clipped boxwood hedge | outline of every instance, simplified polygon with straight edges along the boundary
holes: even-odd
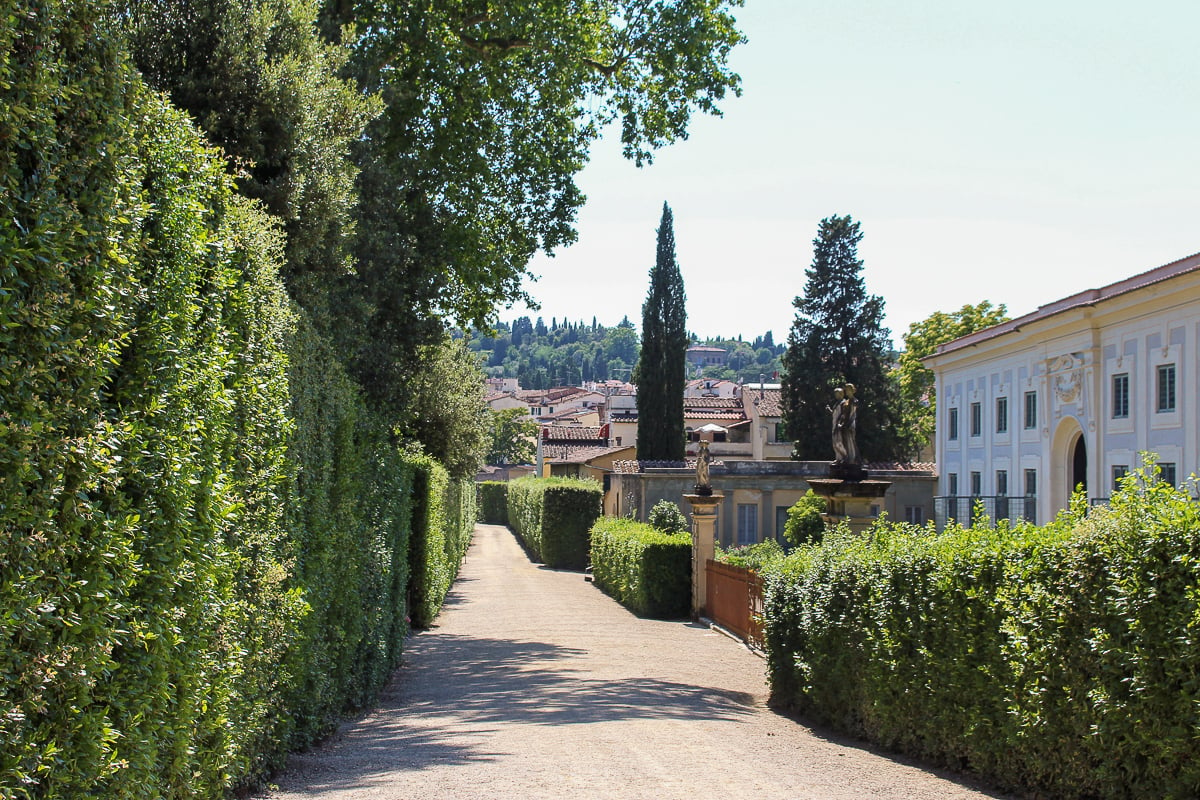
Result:
[[[343,713],[373,700],[396,665],[407,632],[409,572],[427,577],[420,613],[436,613],[474,519],[473,486],[438,483],[435,467],[408,459],[369,411],[327,344],[289,303],[278,277],[284,239],[276,223],[234,193],[220,152],[207,147],[188,119],[142,85],[123,60],[101,3],[76,2],[10,4],[0,39],[0,265],[0,345],[0,525],[0,796],[8,797],[223,798],[252,783],[295,748],[329,731]],[[411,552],[413,517],[419,513],[425,543],[440,535],[440,544]]]
[[[478,484],[479,506],[479,515],[482,522],[489,524],[504,525],[508,524],[508,483],[501,481],[486,481]]]
[[[562,478],[541,478],[527,477],[511,482],[508,489],[509,504],[508,513],[509,523],[535,559],[555,568],[582,569],[587,565],[589,553],[589,531],[602,512],[603,491],[596,481]]]
[[[941,533],[892,525],[875,527],[871,536],[830,535],[822,545],[800,549],[767,577],[765,617],[769,671],[774,701],[802,711],[843,730],[952,767],[973,770],[1006,787],[1067,798],[1196,797],[1200,793],[1200,625],[1200,507],[1184,493],[1137,476],[1112,498],[1111,507],[1089,510],[1081,503],[1050,525],[965,530],[954,526]]]
[[[689,616],[691,605],[691,538],[689,533],[666,534],[647,524],[623,518],[603,518],[591,530],[591,555],[593,579],[597,586],[637,614],[660,618],[677,618]]]

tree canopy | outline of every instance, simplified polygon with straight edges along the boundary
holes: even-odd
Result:
[[[603,129],[616,125],[624,153],[638,164],[650,162],[654,150],[685,136],[693,113],[719,114],[718,101],[741,90],[739,78],[727,66],[728,53],[743,39],[730,12],[742,0],[537,0],[505,4],[448,0],[394,4],[357,0],[121,0],[115,17],[126,27],[133,58],[149,80],[188,112],[227,155],[240,189],[283,221],[288,235],[285,276],[292,295],[333,342],[375,409],[393,423],[411,420],[409,383],[430,364],[449,322],[486,330],[501,307],[523,298],[528,261],[537,250],[551,252],[575,240],[575,216],[585,199],[573,180]],[[594,370],[633,367],[633,352],[619,364],[591,365]]]
[[[857,247],[862,238],[860,224],[848,216],[834,216],[822,220],[813,243],[814,253],[803,295],[794,298],[796,312],[784,358],[783,398],[788,435],[796,442],[796,458],[824,461],[832,455],[830,410],[836,387],[852,382],[864,410],[858,414],[858,448],[866,460],[888,460],[908,457],[913,449],[899,425],[899,396],[891,371],[889,331],[882,325],[885,304],[881,297],[868,294],[862,277],[863,261],[858,258]]]
[[[912,323],[903,338],[905,349],[900,355],[897,373],[903,405],[903,424],[905,429],[914,435],[916,449],[923,449],[932,440],[936,415],[936,397],[933,372],[921,363],[921,359],[934,353],[937,346],[982,329],[1006,321],[1008,317],[1005,305],[994,306],[986,300],[974,305],[967,304],[955,312],[935,312],[924,320]]]
[[[682,277],[676,261],[672,211],[665,202],[658,231],[656,262],[650,273],[650,288],[641,312],[643,321],[641,351],[633,381],[637,386],[638,427],[637,448],[639,460],[683,461],[685,446],[683,403],[686,369],[686,353],[689,342],[686,326],[686,299]]]

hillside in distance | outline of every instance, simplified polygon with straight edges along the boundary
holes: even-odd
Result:
[[[626,317],[615,326],[606,327],[593,318],[590,323],[551,319],[548,325],[541,316],[535,320],[523,315],[510,323],[497,323],[494,332],[472,331],[466,334],[471,349],[479,353],[487,376],[517,378],[523,389],[546,389],[554,386],[577,385],[590,381],[629,380],[638,357],[640,335],[635,325]],[[688,378],[724,379],[748,383],[777,382],[785,345],[776,343],[770,331],[752,341],[690,335],[694,344],[720,348],[727,351],[724,365],[689,366]]]

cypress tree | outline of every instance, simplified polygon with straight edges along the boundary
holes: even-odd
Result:
[[[641,351],[633,379],[638,387],[637,402],[639,419],[637,449],[639,460],[683,461],[685,444],[683,410],[686,352],[688,345],[686,326],[686,300],[683,281],[676,261],[672,212],[664,201],[662,217],[657,233],[657,261],[650,273],[650,288],[641,312],[643,317]]]
[[[890,343],[888,330],[882,326],[884,302],[881,297],[868,294],[861,274],[863,265],[856,252],[862,237],[859,223],[847,216],[822,219],[814,245],[814,254],[803,295],[794,299],[796,312],[783,361],[783,402],[788,436],[796,443],[794,457],[804,460],[833,460],[830,411],[836,387],[854,383],[860,405],[857,442],[864,461],[897,459],[906,456],[904,441],[897,424],[899,409],[897,386],[889,368]]]

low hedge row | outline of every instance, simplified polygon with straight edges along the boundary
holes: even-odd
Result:
[[[589,552],[589,531],[602,512],[603,490],[596,481],[561,478],[537,478],[529,477],[510,482],[508,492],[508,520],[514,531],[536,559],[554,568],[582,569],[587,565]]]
[[[661,532],[649,525],[628,519],[606,517],[597,522],[591,531],[591,556],[593,580],[599,588],[639,615],[661,618],[678,618],[688,616],[691,606],[691,536],[687,533],[669,534]]]
[[[488,524],[504,525],[508,524],[508,483],[501,481],[487,481],[479,484],[478,489],[479,516],[481,521]]]
[[[1200,790],[1200,624],[1200,507],[1186,495],[1139,474],[1105,508],[1088,511],[1081,503],[1046,527],[949,528],[941,533],[892,525],[877,526],[869,536],[830,535],[823,544],[798,550],[766,577],[765,628],[773,699],[848,732],[927,759],[980,773],[1002,786],[1067,798],[1195,797]]]

